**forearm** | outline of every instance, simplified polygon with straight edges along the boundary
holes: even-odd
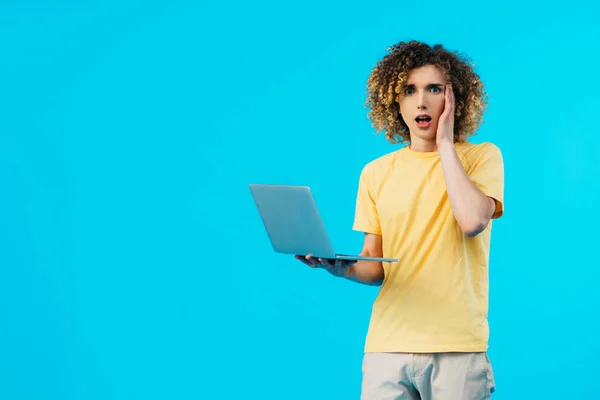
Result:
[[[381,262],[359,261],[347,268],[344,277],[349,280],[354,282],[372,286],[379,286],[383,283],[384,277],[384,270]]]
[[[467,174],[460,161],[455,147],[453,143],[448,143],[437,147],[442,163],[443,172],[449,199],[452,209],[454,215],[463,232],[470,237],[476,236],[479,233],[488,225],[494,210],[494,201],[487,197],[473,182]]]

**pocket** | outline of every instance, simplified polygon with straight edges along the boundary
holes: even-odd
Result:
[[[492,364],[487,353],[483,353],[484,362],[484,366],[486,382],[486,394],[490,394],[494,393],[496,389],[495,384],[494,374]]]

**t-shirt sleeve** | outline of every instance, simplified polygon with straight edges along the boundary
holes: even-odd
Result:
[[[371,166],[367,165],[362,171],[360,176],[356,201],[355,216],[353,227],[354,230],[369,233],[381,235],[381,227],[374,197],[372,191],[372,187],[374,180]]]
[[[496,202],[496,209],[492,217],[494,219],[502,216],[504,212],[504,171],[503,158],[500,150],[495,144],[487,143],[484,149],[476,159],[469,174],[470,177],[477,187],[487,196],[493,198]]]

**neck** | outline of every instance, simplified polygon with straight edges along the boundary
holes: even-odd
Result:
[[[412,137],[410,142],[409,147],[412,151],[419,152],[433,152],[437,151],[437,147],[435,137],[431,140],[422,139],[414,137]]]

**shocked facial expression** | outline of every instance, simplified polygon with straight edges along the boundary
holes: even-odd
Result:
[[[436,67],[432,65],[426,65],[412,70],[398,98],[400,107],[400,112],[403,119],[409,128],[412,143],[416,140],[435,141],[439,119],[444,110],[446,80],[440,70]]]

